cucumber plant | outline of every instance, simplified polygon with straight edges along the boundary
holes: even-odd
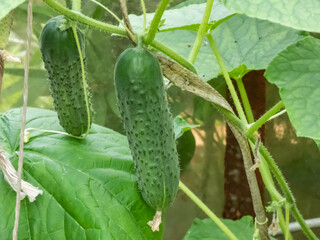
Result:
[[[251,154],[249,146],[250,144],[257,162],[254,166],[260,169],[266,187],[269,192],[272,199],[275,203],[283,202],[283,205],[279,205],[272,211],[277,211],[279,216],[279,223],[285,235],[285,239],[292,239],[288,232],[289,216],[289,211],[299,223],[306,236],[310,239],[317,239],[315,235],[305,223],[303,218],[298,210],[293,196],[280,170],[266,148],[261,144],[257,144],[258,135],[257,131],[267,121],[275,117],[277,112],[286,105],[290,117],[292,109],[288,107],[295,99],[289,98],[290,102],[288,106],[286,101],[280,102],[267,112],[261,118],[256,120],[249,117],[251,109],[249,103],[246,99],[245,89],[241,87],[241,83],[244,73],[252,69],[268,69],[266,76],[271,80],[275,81],[279,87],[284,100],[289,96],[285,95],[292,90],[296,90],[297,86],[288,86],[283,79],[278,76],[280,72],[293,78],[298,78],[297,70],[301,72],[300,77],[306,77],[299,80],[307,80],[308,76],[303,76],[304,71],[310,72],[310,65],[315,73],[317,70],[317,61],[312,62],[307,67],[302,64],[306,58],[308,61],[312,54],[311,60],[318,60],[317,55],[313,53],[318,51],[319,41],[311,37],[305,41],[298,42],[293,48],[288,47],[287,52],[280,48],[276,49],[280,51],[275,54],[271,54],[266,50],[269,60],[256,59],[260,53],[264,54],[263,50],[267,45],[274,46],[270,41],[265,41],[266,35],[273,35],[264,29],[272,28],[281,30],[282,19],[278,19],[275,15],[270,18],[272,21],[259,21],[245,16],[246,15],[266,19],[265,16],[274,11],[270,11],[265,15],[255,15],[259,6],[255,6],[253,1],[247,0],[240,4],[232,4],[233,0],[219,1],[231,9],[243,15],[233,16],[237,13],[226,11],[229,15],[212,19],[211,10],[215,8],[215,3],[211,0],[206,0],[207,4],[193,6],[205,14],[200,14],[201,20],[197,19],[197,14],[193,14],[193,20],[187,18],[180,22],[175,20],[179,13],[187,14],[187,8],[180,10],[176,10],[175,14],[166,14],[165,21],[163,15],[167,8],[168,0],[162,0],[159,5],[148,30],[145,44],[150,45],[126,50],[118,60],[115,71],[115,81],[118,93],[118,99],[119,105],[134,161],[136,173],[140,190],[145,201],[151,207],[157,210],[156,217],[168,208],[172,202],[177,192],[178,186],[178,182],[181,190],[185,192],[222,230],[230,239],[238,239],[210,210],[207,206],[188,189],[183,183],[178,181],[179,177],[179,170],[177,158],[177,152],[171,126],[172,120],[167,105],[166,95],[163,89],[162,76],[160,68],[156,58],[147,49],[153,48],[160,51],[177,62],[174,62],[162,56],[157,56],[160,60],[164,75],[173,83],[182,89],[198,95],[214,104],[225,118],[236,136],[241,147],[242,152],[247,171],[247,178],[250,186],[256,181],[254,172],[255,168],[249,168],[252,164]],[[48,27],[46,26],[44,31],[48,29],[48,36],[43,32],[41,36],[41,48],[46,68],[48,72],[55,105],[62,126],[72,135],[79,136],[87,132],[91,124],[91,116],[92,112],[88,97],[88,93],[84,78],[84,68],[83,59],[85,62],[84,37],[79,30],[75,30],[75,26],[65,25],[65,18],[70,19],[104,31],[125,37],[127,29],[100,21],[99,21],[95,14],[95,20],[81,12],[81,0],[77,0],[73,1],[75,7],[71,10],[61,5],[59,1],[51,0],[42,0],[64,16],[57,17],[47,23],[56,23]],[[231,91],[231,95],[236,106],[236,110],[240,118],[229,108],[226,100],[221,96],[216,94],[213,88],[204,83],[202,77],[209,78],[198,65],[201,62],[208,72],[216,72],[217,76],[221,71],[227,81],[228,87]],[[255,220],[255,234],[249,236],[258,239],[270,239],[267,232],[267,225],[268,219],[265,218],[264,209],[259,191],[256,187],[251,187],[251,193],[255,210],[257,216]],[[131,206],[138,206],[131,203],[131,198],[126,196],[125,187],[119,183],[122,187],[121,191],[116,185],[110,191],[110,199],[118,198],[119,195],[125,195],[123,202],[127,202],[124,210],[129,218],[131,214]],[[113,228],[114,224],[109,224],[111,222],[108,215],[105,221],[90,221],[95,223],[93,227],[97,231],[95,236],[106,236],[102,234],[110,234],[108,227]],[[182,41],[189,42],[185,45],[178,42],[179,47],[167,43],[174,38],[162,42],[167,31],[170,34],[175,35],[175,39],[180,39],[182,35],[176,34],[177,30],[184,30],[184,33],[188,32],[192,41],[185,34]],[[132,228],[126,232],[122,230],[127,228],[126,222],[122,220],[120,224],[115,227],[119,230],[124,238],[130,238],[128,232],[139,235],[141,229],[132,229],[137,225],[131,224]],[[299,24],[308,24],[312,25],[312,21],[303,21],[299,20],[299,13],[294,16],[278,14],[282,18],[288,18],[292,24],[292,19],[298,19]],[[237,77],[241,99],[239,99],[235,91],[230,77]],[[316,28],[317,24],[311,28],[301,28],[293,23],[294,27],[285,23],[284,25],[298,29],[319,32],[319,28]],[[243,51],[238,51],[241,56],[240,62],[232,60],[239,58],[232,50],[238,47],[250,53],[243,55]],[[318,128],[314,128],[308,136],[312,136],[320,146],[319,141]],[[252,29],[256,34],[246,33],[250,38],[245,38],[243,32],[243,25],[251,27],[244,30]],[[136,182],[134,177],[128,175],[124,181],[132,180],[130,183],[132,187]],[[265,1],[265,5],[272,9],[276,4],[270,3],[273,1]],[[291,34],[295,32],[284,30],[286,38],[292,38]],[[228,37],[224,38],[223,28],[229,33],[235,38]],[[287,206],[285,220],[282,214],[283,206]],[[240,9],[238,7],[246,4],[254,7]],[[86,232],[82,232],[84,235],[83,239],[88,238],[93,239],[92,234],[89,238]],[[118,174],[118,170],[124,166],[117,165],[119,169],[114,169],[113,174]],[[103,179],[108,181],[110,176],[104,176],[105,171],[102,171]],[[97,165],[104,161],[106,156],[101,159],[97,156],[98,160]],[[280,23],[277,29],[273,27],[272,22]],[[93,165],[83,170],[85,173],[88,168],[96,168],[96,161]],[[153,220],[150,225],[156,230],[157,228],[156,224]],[[218,26],[225,21],[227,21],[227,31],[225,26]],[[33,166],[26,171],[40,170]],[[107,203],[102,201],[91,201],[95,204],[106,203]],[[89,214],[85,213],[85,217],[80,216],[80,220],[86,219]],[[298,40],[298,38],[287,44],[295,44]],[[218,71],[212,68],[214,64],[218,67],[220,67]],[[272,57],[276,57],[273,63],[268,62]],[[304,90],[301,94],[305,92],[304,83],[299,87]],[[239,69],[240,64],[244,64],[245,69]],[[288,65],[294,66],[289,73],[286,70],[290,69]],[[188,4],[195,1],[186,1],[181,4]],[[159,233],[152,233],[148,230],[150,235],[155,236]],[[248,42],[256,46],[256,48],[247,45]],[[281,188],[276,188],[273,179]],[[90,193],[79,196],[86,198]],[[73,140],[67,139],[66,142],[74,143]],[[130,161],[124,161],[123,165],[130,163]],[[143,239],[145,238],[134,237],[131,239]],[[303,102],[304,105],[311,106],[315,104],[306,104]],[[220,10],[224,6],[219,3]],[[147,27],[145,20],[143,29]],[[189,61],[185,58],[189,53]],[[95,227],[101,223],[100,229]],[[296,82],[285,78],[291,83]],[[310,93],[310,99],[315,99]],[[134,215],[134,221],[139,221]],[[211,67],[206,66],[210,61]],[[93,150],[100,153],[98,148]],[[98,171],[91,171],[96,175]],[[300,7],[306,12],[303,5]],[[264,23],[258,26],[257,22]],[[297,116],[305,115],[309,117],[308,113]],[[86,140],[85,145],[91,142]],[[68,203],[72,202],[73,195]],[[116,215],[113,219],[119,220]],[[103,225],[106,221],[109,226]],[[214,17],[220,15],[213,13]],[[229,51],[226,50],[225,46],[228,46]],[[109,164],[114,163],[108,159]],[[86,225],[88,223],[83,223],[81,227]],[[301,8],[296,8],[298,13]],[[135,28],[139,24],[135,23],[134,30]],[[315,84],[310,89],[316,88]],[[214,54],[206,54],[212,51]],[[300,96],[300,94],[294,94],[294,96]],[[108,136],[104,140],[109,141]],[[32,142],[28,147],[32,148]],[[300,108],[301,114],[304,109]],[[107,166],[102,164],[103,169]],[[91,136],[93,139],[98,136]],[[65,204],[67,201],[60,201]],[[197,12],[192,9],[192,13]],[[318,16],[315,14],[310,14],[313,16]],[[232,21],[227,20],[232,17]],[[160,37],[155,39],[155,35]],[[278,39],[278,43],[283,42]],[[278,53],[283,51],[283,55]],[[205,59],[203,53],[206,52]],[[226,58],[227,54],[231,58]],[[251,61],[241,61],[248,59]],[[78,170],[78,165],[74,169]],[[151,237],[146,239],[156,239]],[[194,62],[197,69],[193,66]],[[74,164],[79,162],[72,161]],[[294,3],[299,0],[293,0]],[[243,111],[243,105],[246,111]],[[31,223],[38,226],[37,223]],[[207,237],[198,237],[202,239]],[[310,11],[314,10],[309,7]],[[159,31],[163,32],[158,35]],[[114,158],[113,154],[110,159]],[[197,35],[193,34],[197,31]],[[134,42],[134,38],[130,39]],[[185,41],[187,37],[189,41]],[[73,160],[71,156],[69,160]],[[57,170],[57,174],[61,173]],[[100,187],[100,183],[96,184]],[[135,191],[133,188],[129,190]],[[212,237],[209,239],[217,239]],[[255,31],[256,28],[260,31]],[[276,36],[271,37],[276,39]],[[97,45],[97,42],[92,41]],[[260,61],[260,64],[255,63]],[[223,62],[228,62],[228,65]],[[307,125],[306,128],[311,128]],[[128,173],[131,169],[131,164]],[[286,1],[281,0],[282,3]],[[277,33],[281,31],[274,31]],[[58,200],[65,200],[61,198]],[[299,61],[294,57],[297,57]]]

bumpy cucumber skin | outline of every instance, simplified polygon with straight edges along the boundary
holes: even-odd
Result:
[[[6,46],[8,42],[9,37],[12,24],[13,20],[14,10],[10,11],[5,17],[0,20],[0,49],[4,49]]]
[[[64,31],[60,30],[60,26],[65,20],[63,16],[58,16],[50,19],[46,24],[40,36],[40,41],[42,56],[47,71],[50,84],[51,94],[54,100],[54,106],[56,111],[57,111],[60,124],[68,133],[75,136],[79,136],[86,132],[88,128],[88,116],[84,93],[81,68],[81,64],[79,54],[71,26]],[[85,64],[85,44],[83,35],[78,28],[77,33],[83,57]],[[90,99],[89,100],[90,116],[92,116],[92,109]],[[89,93],[87,89],[87,96],[90,97]],[[92,122],[90,117],[90,127]]]
[[[136,175],[138,180],[138,185],[144,199],[149,206],[157,210],[165,210],[173,201],[176,195],[178,188],[180,171],[173,128],[173,122],[171,114],[169,110],[160,66],[157,59],[149,52],[143,48],[128,48],[123,52],[118,59],[115,68],[115,83],[117,92],[118,104],[128,139],[135,166]]]

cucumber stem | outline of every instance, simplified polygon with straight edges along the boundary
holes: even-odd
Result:
[[[79,139],[84,139],[84,137],[82,136],[75,136],[65,132],[57,131],[53,130],[49,130],[37,128],[28,128],[26,129],[25,130],[26,136],[28,136],[28,132],[31,130],[47,133],[55,133],[64,135]],[[25,138],[25,142],[28,142],[29,139],[27,138]]]
[[[157,31],[158,31],[158,26],[162,16],[170,0],[161,0],[160,4],[158,6],[154,16],[151,23],[146,40],[145,41],[145,42],[147,45],[151,43],[154,39]]]
[[[244,86],[242,78],[237,78],[236,81],[240,95],[243,105],[248,121],[248,123],[252,123],[254,122],[254,118],[253,114],[248,97]]]
[[[87,116],[87,122],[88,120],[87,126],[87,130],[85,134],[84,133],[84,138],[88,135],[91,125],[91,121],[90,110],[89,101],[87,91],[87,85],[85,77],[85,70],[83,58],[81,49],[78,37],[77,34],[76,26],[75,22],[72,26],[72,28],[79,55],[81,65],[82,81],[84,94],[86,106]]]
[[[280,101],[270,109],[262,116],[255,122],[253,123],[247,131],[247,133],[246,133],[248,137],[252,136],[254,132],[255,132],[265,123],[278,112],[284,107],[284,105],[282,101]]]
[[[232,240],[238,240],[238,239],[229,229],[211,210],[192,192],[189,188],[180,181],[179,182],[179,188],[195,203],[198,207],[202,209],[205,214],[214,221],[223,232]]]
[[[146,29],[146,9],[145,5],[144,0],[139,1],[141,2],[141,5],[143,13],[143,30],[142,34],[144,34]]]
[[[239,99],[231,80],[226,66],[223,60],[211,34],[207,34],[207,37],[209,41],[211,47],[217,60],[224,77],[231,95],[234,102],[234,104],[241,120],[246,123],[248,123],[242,107]]]
[[[117,34],[122,36],[126,36],[126,31],[123,29],[117,26],[99,21],[91,18],[79,12],[73,11],[63,6],[57,2],[53,0],[43,0],[45,3],[61,14],[65,15],[66,17],[71,19],[82,23],[108,32]]]
[[[208,0],[206,4],[205,12],[203,16],[203,18],[198,30],[196,38],[190,53],[188,60],[192,63],[194,64],[195,61],[198,54],[199,53],[203,38],[207,30],[207,27],[213,4],[214,0]]]

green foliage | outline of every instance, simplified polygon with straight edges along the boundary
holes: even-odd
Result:
[[[320,71],[319,67],[320,63],[320,40],[310,37],[290,46],[279,54],[270,64],[267,69],[265,75],[269,82],[276,84],[280,91],[280,95],[286,107],[290,120],[295,128],[298,136],[307,137],[312,138],[316,140],[320,140],[320,113],[318,109],[318,105],[320,93],[320,86],[319,81]]]
[[[238,13],[245,14],[251,17],[268,20],[272,22],[278,23],[292,28],[297,29],[315,32],[320,32],[320,28],[319,24],[320,20],[320,2],[317,0],[306,0],[302,1],[298,0],[280,0],[276,1],[270,0],[247,0],[243,1],[233,0],[220,0],[227,8]]]
[[[10,11],[15,9],[17,7],[26,0],[11,0],[9,1],[1,1],[0,4],[0,20],[6,16]]]
[[[164,31],[183,30],[190,30],[197,31],[200,25],[205,9],[206,3],[198,4],[193,4],[187,3],[179,5],[178,9],[176,8],[165,11],[162,17],[162,24],[157,28],[160,32]],[[212,24],[233,14],[234,13],[225,8],[222,4],[215,0],[213,7],[209,20],[209,23]],[[129,18],[135,32],[142,32],[142,27],[143,17],[130,14]],[[149,13],[146,15],[147,19],[147,26],[148,28],[152,20],[155,13]]]
[[[126,138],[111,130],[97,125],[93,125],[90,133],[85,140],[79,140],[63,135],[31,131],[31,137],[24,150],[24,166],[23,175],[24,179],[43,190],[43,195],[38,197],[34,203],[30,203],[25,199],[22,203],[19,232],[19,239],[41,240],[46,239],[75,239],[80,240],[95,239],[161,239],[161,233],[152,233],[146,222],[154,216],[154,211],[147,206],[141,197],[133,170],[133,164]],[[20,109],[13,109],[1,115],[0,120],[0,139],[3,149],[16,167],[18,158],[17,152],[19,148]],[[0,223],[1,239],[11,239],[12,229],[14,219],[15,193],[4,180],[2,173],[0,173],[0,198],[1,202],[0,211],[1,216]],[[61,131],[56,113],[51,111],[29,108],[27,115],[27,127],[33,127]]]
[[[224,233],[220,229],[211,219],[205,219],[201,220],[199,219],[195,219],[194,222],[184,238],[184,240],[226,240],[230,238]],[[252,217],[246,216],[236,221],[225,219],[220,219],[236,236],[240,240],[245,240],[252,239],[254,228]]]
[[[188,231],[183,239],[184,240],[226,240],[230,239],[226,234],[222,232],[218,226],[210,219],[205,219],[201,220],[196,218],[190,229]],[[238,220],[220,219],[236,236],[240,240],[247,240],[252,238],[254,231],[254,227],[253,220],[251,216],[245,216]],[[271,237],[271,240],[276,240],[275,238]]]
[[[222,56],[229,71],[234,70],[243,65],[250,70],[254,70],[265,69],[273,58],[280,52],[289,46],[305,37],[305,33],[275,24],[268,21],[250,18],[244,15],[237,15],[227,20],[217,27],[212,34],[218,48]],[[169,32],[161,32],[156,35],[156,40],[166,45],[174,50],[178,53],[187,58],[195,40],[197,32],[191,31],[171,31]],[[205,37],[196,61],[195,66],[200,77],[207,81],[218,76],[221,72],[220,68],[217,62],[207,39]],[[187,19],[193,17],[184,11],[184,15]]]

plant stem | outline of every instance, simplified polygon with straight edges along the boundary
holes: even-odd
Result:
[[[264,159],[259,158],[260,162],[259,170],[261,174],[263,181],[263,182],[273,201],[277,201],[277,202],[285,200],[285,198],[280,194],[276,188],[270,172],[270,170],[267,164]],[[286,230],[286,225],[281,209],[276,212],[278,212],[279,224],[282,230],[282,232],[285,232]],[[250,141],[250,145],[253,153],[254,151],[255,153],[254,147],[256,146],[251,142]],[[289,234],[289,239],[292,240],[291,234],[290,236]]]
[[[202,21],[199,27],[197,34],[196,39],[194,43],[188,59],[191,63],[194,63],[198,54],[199,53],[203,38],[203,37],[207,30],[207,27],[213,4],[214,0],[207,0],[205,11],[205,12],[203,16]]]
[[[114,33],[122,36],[126,36],[126,31],[120,27],[116,26],[93,19],[78,12],[72,11],[58,3],[54,0],[43,0],[43,3],[44,2],[58,12],[64,15],[72,20],[91,26],[110,33]]]
[[[107,32],[117,34],[121,36],[126,36],[126,31],[120,27],[109,24],[93,19],[82,14],[77,12],[75,12],[64,7],[58,3],[53,0],[43,0],[43,1],[58,12],[62,14],[71,19],[79,22]],[[153,40],[150,45],[162,52],[182,65],[191,71],[195,73],[196,73],[196,70],[194,66],[189,62],[171,49],[167,47],[159,42],[155,40]]]
[[[267,122],[270,118],[271,117],[279,111],[284,107],[284,105],[282,101],[280,101],[270,109],[254,123],[253,123],[247,131],[247,135],[248,137],[252,136],[252,134],[258,130],[263,124]]]
[[[289,230],[289,226],[287,226],[286,221],[283,215],[282,210],[283,209],[279,209],[278,211],[277,209],[277,213],[279,221],[280,228],[282,232],[286,232],[287,233],[286,237],[287,239],[285,240],[293,240],[292,237],[292,236]]]
[[[238,238],[228,229],[226,225],[224,225],[222,221],[203,203],[189,188],[180,181],[179,182],[179,187],[190,199],[210,217],[218,226],[230,239],[234,240],[238,240]]]
[[[252,165],[252,161],[251,154],[249,146],[247,139],[241,132],[241,131],[234,126],[229,123],[229,127],[233,133],[238,142],[243,158],[244,165],[245,171],[247,178],[250,191],[254,210],[256,216],[256,220],[255,220],[258,225],[261,240],[269,240],[270,238],[268,234],[267,218],[266,217],[265,210],[263,205],[261,196],[256,177],[255,172],[251,170]]]
[[[146,27],[146,20],[147,22],[146,17],[146,9],[145,5],[144,0],[141,0],[141,5],[143,13],[143,35],[145,33]]]
[[[231,80],[224,62],[218,50],[211,34],[207,34],[207,37],[209,41],[211,47],[217,60],[222,72],[225,79],[231,95],[234,102],[234,104],[241,120],[246,123],[247,123],[246,117],[243,110],[239,99]]]
[[[105,10],[116,19],[119,23],[120,24],[125,28],[127,33],[128,33],[130,38],[135,40],[134,35],[121,20],[119,17],[108,8],[99,2],[98,2],[95,0],[89,0],[103,8]]]
[[[301,214],[297,208],[294,197],[293,196],[290,189],[281,172],[274,160],[268,151],[263,145],[264,144],[260,144],[260,148],[259,149],[260,153],[266,161],[268,165],[273,173],[285,196],[288,203],[291,204],[291,212],[293,216],[299,223],[303,231],[308,238],[312,240],[319,240],[307,225]],[[248,138],[250,139],[250,141],[254,143],[256,139],[252,136]]]
[[[90,109],[88,96],[87,91],[87,85],[85,75],[85,68],[83,59],[82,52],[79,41],[76,28],[76,24],[72,24],[72,29],[77,47],[79,55],[81,67],[81,71],[83,90],[85,100],[87,115],[87,129],[84,135],[85,138],[88,134],[91,126],[91,122]]]
[[[245,88],[243,82],[242,78],[237,78],[239,79],[236,79],[237,84],[240,94],[240,95],[243,105],[248,121],[248,123],[252,123],[254,122],[254,118],[250,104]]]
[[[81,0],[72,0],[72,10],[79,12],[81,12]]]
[[[286,109],[283,110],[277,113],[268,119],[267,121],[269,121],[278,117],[287,112]]]
[[[154,40],[156,33],[158,30],[159,23],[164,12],[170,0],[161,0],[161,1],[158,6],[152,21],[149,29],[148,34],[145,40],[145,44],[149,44]]]
[[[29,132],[31,130],[42,132],[47,133],[55,133],[68,136],[79,139],[84,139],[84,137],[82,136],[75,136],[65,132],[57,131],[53,130],[49,130],[37,128],[28,128],[24,130],[26,131],[24,132]]]
[[[291,212],[294,217],[299,223],[300,225],[302,230],[308,238],[308,239],[313,240],[319,240],[319,239],[312,231],[306,223],[304,219],[301,214],[297,208],[295,204],[291,207]]]
[[[171,58],[182,65],[183,66],[193,72],[196,73],[196,70],[194,66],[184,58],[180,55],[175,52],[166,46],[159,42],[155,40],[154,40],[149,44],[153,47],[157,49]]]
[[[286,219],[286,231],[284,232],[285,234],[285,240],[288,240],[289,236],[289,222],[290,210],[290,206],[286,203],[285,207]]]
[[[270,195],[274,201],[280,201],[284,199],[284,197],[280,194],[276,188],[270,172],[270,170],[265,160],[263,158],[258,160],[260,160],[259,172],[260,171],[263,181],[264,184]],[[251,142],[250,143],[250,145],[251,147],[253,153],[255,145]]]

